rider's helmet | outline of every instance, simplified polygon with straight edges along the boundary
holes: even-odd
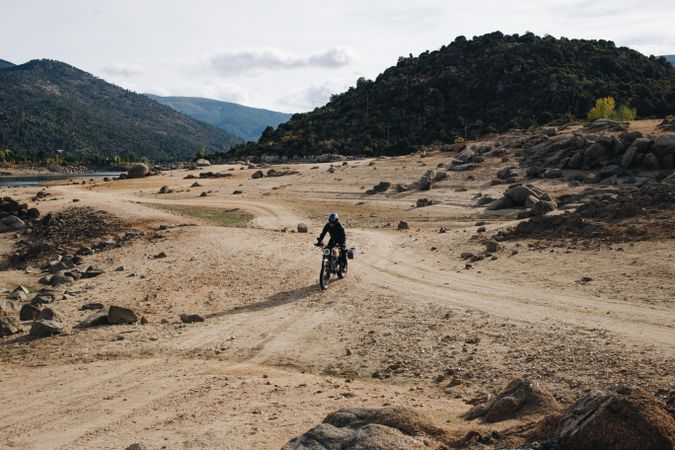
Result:
[[[338,214],[333,212],[334,213],[330,213],[328,217],[328,222],[333,225],[337,223],[339,221],[339,217]]]

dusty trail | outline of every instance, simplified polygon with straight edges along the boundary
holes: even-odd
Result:
[[[356,274],[374,290],[385,289],[415,301],[426,301],[448,306],[476,309],[496,316],[531,323],[547,327],[554,321],[587,328],[600,328],[644,344],[652,344],[671,354],[675,349],[675,341],[672,330],[675,326],[675,319],[666,308],[655,306],[648,308],[595,297],[578,298],[549,290],[529,288],[525,291],[521,286],[506,284],[472,274],[441,270],[423,263],[424,256],[402,247],[397,233],[358,229],[350,231],[350,240],[359,248],[359,258],[353,265],[352,275]],[[301,221],[310,223],[308,219],[300,217],[300,213],[277,201],[218,200],[205,201],[204,205],[229,208],[238,207],[255,214],[255,226],[271,229],[289,228]]]
[[[631,376],[650,370],[667,380],[675,351],[675,318],[667,302],[652,304],[615,300],[601,292],[577,294],[579,290],[543,288],[460,268],[451,256],[428,252],[440,224],[452,226],[454,234],[443,234],[444,245],[468,245],[465,237],[475,234],[468,197],[456,197],[441,188],[433,192],[446,202],[434,209],[412,208],[415,198],[402,196],[370,198],[359,193],[374,180],[395,177],[382,163],[375,175],[363,163],[350,185],[331,184],[324,172],[305,170],[300,178],[251,180],[245,170],[230,179],[200,181],[204,189],[184,191],[193,181],[183,180],[184,172],[94,186],[55,186],[50,189],[57,199],[39,206],[46,211],[72,205],[73,199],[127,218],[153,234],[159,223],[194,223],[201,226],[176,228],[120,249],[94,255],[86,262],[102,266],[108,271],[94,281],[79,282],[72,298],[56,305],[73,326],[84,315],[76,308],[85,301],[128,302],[149,316],[150,324],[99,328],[41,341],[0,345],[3,369],[0,373],[0,404],[13,406],[0,411],[0,449],[71,448],[123,448],[139,440],[151,448],[273,449],[319,422],[329,412],[347,406],[407,405],[426,413],[455,430],[466,431],[484,426],[459,419],[469,406],[463,401],[510,381],[501,379],[467,378],[467,391],[445,391],[431,380],[446,367],[477,372],[494,362],[494,374],[519,372],[527,360],[529,369],[538,368],[533,341],[555,327],[562,343],[576,346],[559,354],[581,359],[580,352],[600,353],[600,365],[607,340],[648,355]],[[358,250],[347,278],[321,293],[317,285],[319,256],[311,244],[322,223],[323,206],[333,202],[347,210],[346,217],[360,217],[348,230],[349,240]],[[152,203],[243,209],[255,217],[245,228],[228,228],[156,208]],[[407,358],[420,363],[400,377],[386,380],[370,379],[373,371]],[[591,365],[580,381],[558,367],[560,385],[578,386],[601,371]],[[464,339],[476,321],[487,323],[480,346],[467,348]],[[409,231],[394,231],[383,226],[402,217],[419,221]],[[182,325],[177,314],[195,311],[207,317],[202,324]],[[310,235],[291,233],[300,221],[309,225]],[[607,330],[602,340],[576,331]],[[173,195],[156,194],[162,184],[179,190]],[[243,197],[228,194],[243,185]],[[167,251],[167,259],[152,259],[160,251]],[[392,161],[404,169],[412,160]],[[498,359],[520,344],[515,355]],[[509,257],[501,254],[499,264],[509,265]],[[505,221],[493,221],[488,228],[504,226]],[[452,320],[440,320],[447,311],[452,311]],[[206,197],[199,197],[199,191],[214,190]],[[627,355],[619,353],[614,367]],[[124,272],[112,271],[123,264]]]

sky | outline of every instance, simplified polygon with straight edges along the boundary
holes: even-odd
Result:
[[[1,31],[0,58],[19,64],[32,59],[45,58],[63,61],[120,86],[140,93],[204,97],[286,112],[303,112],[325,104],[332,94],[342,92],[362,77],[372,79],[403,56],[441,48],[461,34],[469,38],[498,30],[509,34],[531,32],[544,36],[614,40],[617,44],[635,49],[647,55],[675,54],[675,7],[672,0],[563,0],[500,1],[496,0],[341,0],[337,1],[207,0],[0,0]]]

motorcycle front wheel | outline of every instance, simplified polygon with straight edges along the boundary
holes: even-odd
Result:
[[[322,259],[322,264],[320,274],[320,286],[322,290],[326,290],[330,284],[331,270],[330,265],[330,261],[326,258]]]

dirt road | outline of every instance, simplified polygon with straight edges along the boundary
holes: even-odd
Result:
[[[672,388],[675,369],[675,328],[672,241],[640,243],[619,253],[612,249],[562,251],[507,244],[494,261],[484,261],[467,270],[458,253],[482,247],[473,223],[484,214],[468,207],[471,192],[499,192],[480,178],[471,182],[457,172],[428,194],[439,201],[431,208],[410,207],[421,194],[413,192],[368,198],[362,191],[383,179],[408,181],[446,158],[441,154],[422,160],[414,156],[389,160],[353,162],[328,175],[328,164],[293,166],[301,175],[250,180],[251,171],[223,165],[212,170],[235,174],[227,179],[199,180],[202,188],[191,188],[183,170],[141,180],[50,187],[54,200],[38,205],[45,211],[72,205],[94,206],[134,222],[136,228],[148,231],[147,238],[87,257],[86,263],[107,270],[97,279],[79,281],[69,289],[70,298],[54,303],[69,331],[68,335],[39,340],[8,338],[0,341],[0,433],[0,448],[123,448],[138,441],[148,448],[276,448],[320,421],[329,412],[345,406],[406,405],[429,415],[459,435],[473,429],[504,429],[512,422],[488,426],[464,421],[459,416],[471,406],[466,402],[499,389],[516,376],[525,375],[545,381],[562,403],[569,403],[585,391],[621,383],[640,384],[655,393]],[[319,254],[312,245],[327,210],[339,210],[358,254],[346,279],[334,282],[325,293],[318,288]],[[131,306],[148,319],[148,324],[103,327],[77,331],[71,328],[86,315],[79,306],[90,301]],[[157,205],[246,210],[254,218],[235,227],[223,227],[191,214],[176,214]],[[37,276],[8,270],[0,275],[0,285],[13,290],[18,280],[36,289]],[[207,318],[203,323],[181,324],[180,313],[198,313]],[[511,222],[496,216],[487,220],[490,232]],[[310,234],[291,233],[299,221],[309,224]],[[156,231],[161,223],[198,225]],[[12,195],[28,198],[35,189],[16,189]],[[401,218],[410,222],[409,230],[394,230]],[[175,190],[170,194],[156,194],[163,184]],[[443,374],[453,373],[453,384],[438,379]],[[590,274],[594,280],[590,285],[577,282]],[[161,250],[167,258],[153,258]]]

